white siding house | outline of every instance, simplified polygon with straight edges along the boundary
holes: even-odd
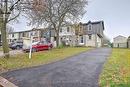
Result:
[[[103,21],[93,22],[90,21],[87,23],[82,24],[83,28],[82,27],[83,31],[83,33],[80,37],[79,35],[79,45],[87,46],[94,47],[101,47],[103,42],[104,32],[103,34],[104,28],[104,22]]]
[[[73,27],[70,26],[66,27],[62,27],[59,32],[60,40],[59,38],[60,44],[63,43],[66,45],[74,46],[75,44],[75,29]]]
[[[113,47],[118,48],[127,48],[127,37],[125,37],[120,35],[116,37],[113,39]]]

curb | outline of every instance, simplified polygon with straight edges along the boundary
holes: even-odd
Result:
[[[15,85],[6,79],[0,76],[0,87],[19,87]]]

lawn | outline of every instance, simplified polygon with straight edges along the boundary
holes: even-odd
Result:
[[[3,51],[3,49],[0,45],[0,51]],[[9,48],[10,52],[12,49]]]
[[[8,59],[0,58],[0,71],[2,74],[2,72],[14,69],[16,69],[35,66],[51,63],[52,62],[56,62],[56,61],[64,59],[74,55],[88,50],[92,48],[82,47],[69,47],[67,48],[55,49],[49,50],[51,51],[46,51],[36,52],[32,54],[32,59],[29,59],[28,57],[28,53],[19,55],[16,55]]]
[[[100,79],[99,81],[100,87],[130,87],[130,49],[113,49],[112,55],[111,56],[107,62],[104,66],[104,69],[101,75],[100,74]]]
[[[3,51],[3,49],[4,48],[0,47],[0,51]]]

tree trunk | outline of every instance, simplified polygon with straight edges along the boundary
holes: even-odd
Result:
[[[7,38],[6,27],[6,23],[5,22],[1,24],[3,24],[3,25],[1,29],[1,31],[2,43],[4,55],[5,58],[9,58],[9,48]]]
[[[3,20],[3,14],[0,14],[0,26],[1,34],[2,44],[4,56],[5,58],[9,58],[9,50],[7,38],[6,31],[6,21]]]
[[[60,33],[56,32],[57,36],[56,34],[56,46],[59,47],[59,34]]]

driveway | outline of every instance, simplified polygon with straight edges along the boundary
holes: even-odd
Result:
[[[91,50],[87,52],[84,52],[80,54],[76,55],[64,60],[57,62],[45,65],[43,65],[35,67],[22,69],[8,72],[1,75],[2,76],[15,84],[20,87],[98,87],[98,82],[99,74],[101,73],[103,65],[107,59],[108,57],[111,53],[111,49],[109,48],[99,48],[97,49]]]

